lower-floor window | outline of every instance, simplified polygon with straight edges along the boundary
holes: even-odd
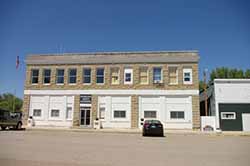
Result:
[[[60,111],[57,109],[52,109],[51,112],[51,117],[59,117],[59,115]]]
[[[144,111],[144,118],[156,118],[157,116],[156,115],[156,111]]]
[[[70,107],[68,106],[66,110],[66,119],[72,119],[72,107]]]
[[[114,113],[114,118],[126,118],[126,111],[124,110],[115,110]]]
[[[41,109],[34,109],[33,112],[33,116],[36,117],[41,117]]]
[[[170,114],[170,118],[173,119],[184,119],[184,111],[171,111]]]

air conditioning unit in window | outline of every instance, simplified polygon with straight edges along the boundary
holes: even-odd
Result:
[[[154,84],[160,84],[162,82],[159,80],[154,80]]]
[[[155,80],[153,83],[158,86],[162,86],[164,84],[159,80]]]

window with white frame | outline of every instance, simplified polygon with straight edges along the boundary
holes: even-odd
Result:
[[[96,83],[99,84],[104,84],[104,68],[97,68],[96,71]]]
[[[51,78],[51,70],[49,69],[44,69],[43,72],[43,83],[46,84],[50,84]]]
[[[50,116],[54,118],[58,118],[60,115],[60,110],[56,109],[52,109],[51,112]]]
[[[114,110],[114,118],[126,118],[126,111],[124,110]]]
[[[99,118],[101,119],[105,119],[105,111],[106,109],[105,104],[100,104],[99,107]]]
[[[84,68],[83,71],[83,83],[86,84],[90,84],[91,82],[91,69],[89,68]]]
[[[169,84],[178,84],[178,70],[176,66],[172,66],[168,68],[169,74]]]
[[[39,76],[39,69],[32,69],[31,72],[31,83],[34,84],[38,84]]]
[[[72,106],[68,105],[66,109],[66,119],[71,120],[72,118],[72,114],[73,110]]]
[[[41,109],[34,109],[33,112],[33,117],[41,117],[41,111],[42,113]]]
[[[184,111],[170,111],[170,118],[173,119],[185,119],[185,116]]]
[[[124,84],[132,84],[133,82],[133,69],[129,68],[125,68],[124,71]]]
[[[183,83],[186,84],[192,84],[192,69],[190,68],[184,68],[183,71]]]
[[[57,69],[56,74],[56,83],[59,84],[64,84],[64,69]]]
[[[146,111],[144,111],[144,118],[157,118],[157,112],[156,111],[148,110]]]
[[[139,68],[139,75],[140,79],[139,77],[140,81],[140,84],[148,84],[149,83],[148,74],[148,67],[144,66],[143,66]]]
[[[120,74],[120,72],[118,67],[113,67],[115,68],[111,68],[111,84],[115,85],[119,84],[120,80],[119,76]]]
[[[228,120],[232,120],[236,119],[236,113],[234,112],[221,112],[221,119]]]
[[[153,83],[162,83],[163,82],[162,77],[162,68],[160,67],[154,67],[153,70]]]
[[[68,83],[71,84],[76,84],[77,76],[77,69],[69,69],[68,74],[69,75],[68,78]]]

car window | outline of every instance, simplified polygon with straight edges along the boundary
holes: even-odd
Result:
[[[145,123],[149,123],[152,124],[152,123],[156,124],[160,124],[161,122],[158,120],[145,120]]]

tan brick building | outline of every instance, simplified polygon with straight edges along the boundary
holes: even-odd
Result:
[[[25,114],[24,123],[29,116],[33,116],[36,125],[40,126],[89,127],[93,127],[93,121],[98,118],[101,121],[104,128],[140,128],[141,124],[144,119],[158,119],[163,123],[165,128],[182,129],[200,128],[198,81],[198,63],[199,57],[197,51],[165,51],[163,52],[115,52],[93,53],[53,55],[31,55],[26,58],[26,80],[24,94],[24,110]]]

